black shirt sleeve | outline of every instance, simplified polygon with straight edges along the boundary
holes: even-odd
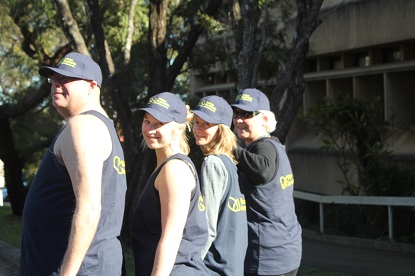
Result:
[[[267,139],[261,139],[250,144],[246,149],[239,147],[235,150],[235,156],[238,161],[238,170],[241,170],[247,179],[250,184],[256,185],[260,185],[265,184],[269,182],[275,177],[277,170],[278,165],[277,162],[278,152],[274,145]]]

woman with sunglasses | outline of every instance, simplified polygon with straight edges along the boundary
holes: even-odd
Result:
[[[236,137],[230,128],[232,121],[232,109],[223,98],[216,96],[208,96],[201,99],[193,112],[195,115],[193,119],[193,132],[196,143],[201,149],[205,156],[201,170],[201,188],[206,208],[209,234],[207,243],[201,254],[207,267],[211,271],[211,275],[243,275],[244,269],[244,261],[247,245],[247,227],[245,198],[240,189],[235,161],[232,151],[236,148]]]
[[[301,227],[296,217],[293,196],[294,179],[290,163],[284,147],[277,138],[270,135],[276,128],[276,121],[274,113],[270,111],[270,105],[267,96],[257,89],[246,89],[237,95],[235,103],[231,105],[234,111],[233,120],[238,137],[245,141],[246,149],[240,147],[234,152],[238,163],[239,182],[244,186],[247,206],[248,232],[248,247],[245,260],[245,275],[296,275],[300,265],[302,250]]]
[[[189,152],[186,134],[186,125],[191,119],[191,115],[182,101],[176,96],[169,92],[164,92],[151,97],[146,107],[140,109],[144,114],[142,126],[142,132],[146,145],[151,149],[155,150],[157,161],[156,168],[149,178],[139,197],[131,228],[135,263],[135,275],[208,275],[209,273],[201,258],[200,253],[207,240],[207,227],[205,210],[200,191],[199,181],[192,161],[186,156]]]

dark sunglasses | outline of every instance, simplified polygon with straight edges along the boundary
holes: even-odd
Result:
[[[48,81],[49,83],[56,82],[60,84],[63,84],[78,80],[80,80],[79,78],[69,77],[61,75],[55,75],[48,78]]]
[[[239,117],[243,119],[249,119],[254,117],[261,113],[259,112],[261,111],[255,111],[251,112],[247,111],[234,111],[233,114],[233,119],[238,119]]]

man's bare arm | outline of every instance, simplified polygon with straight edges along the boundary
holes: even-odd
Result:
[[[101,188],[103,164],[104,160],[108,157],[111,151],[111,139],[108,130],[103,122],[97,118],[91,115],[80,115],[72,118],[69,122],[59,142],[59,148],[62,159],[69,173],[76,198],[76,205],[73,218],[68,247],[63,260],[60,270],[60,275],[76,275],[95,234],[100,219],[101,209]]]

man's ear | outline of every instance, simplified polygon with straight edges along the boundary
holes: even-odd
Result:
[[[261,113],[261,115],[264,121],[267,122],[268,122],[268,118],[269,117],[265,116],[265,114]]]
[[[97,87],[98,85],[96,81],[91,81],[90,84],[91,89],[93,89]]]

